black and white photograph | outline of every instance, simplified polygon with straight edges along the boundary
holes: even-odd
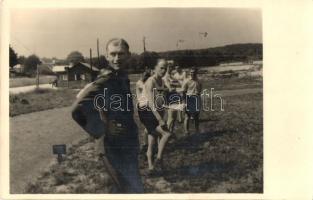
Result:
[[[156,8],[15,8],[10,10],[9,57],[9,170],[10,194],[120,194],[181,193],[263,193],[264,182],[263,171],[263,65],[262,10],[255,8],[198,8],[162,7]]]
[[[313,56],[313,1],[271,0],[196,0],[192,1],[178,0],[100,0],[62,0],[0,0],[0,199],[118,199],[147,200],[266,199],[311,200],[313,196],[313,122],[313,97],[312,92]]]

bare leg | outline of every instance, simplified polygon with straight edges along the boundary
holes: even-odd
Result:
[[[173,110],[174,109],[169,109],[168,112],[168,117],[167,122],[168,128],[171,133],[173,133],[175,123],[177,111]]]
[[[158,145],[158,150],[157,159],[160,159],[161,161],[162,157],[163,151],[168,140],[171,134],[170,133],[170,132],[163,130],[159,125],[156,129],[156,130],[160,135],[161,133],[161,138]]]
[[[146,156],[147,154],[148,164],[148,168],[151,170],[155,169],[154,168],[152,160],[153,153],[153,149],[155,142],[155,137],[149,134],[148,137],[148,147],[147,152]]]
[[[199,133],[199,114],[197,114],[194,116],[194,120],[196,133]]]
[[[185,134],[189,135],[189,122],[190,118],[186,113],[185,115],[184,124],[184,128]]]
[[[146,128],[144,130],[143,143],[143,145],[148,145],[148,132]]]
[[[182,111],[177,111],[177,118],[179,123],[183,122],[182,121]]]

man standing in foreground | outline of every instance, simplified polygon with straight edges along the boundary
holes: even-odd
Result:
[[[118,193],[143,193],[143,186],[139,172],[138,157],[139,146],[137,125],[135,123],[133,116],[134,111],[128,76],[124,70],[126,62],[130,55],[128,43],[124,39],[116,38],[108,41],[106,48],[107,53],[106,55],[109,65],[106,69],[103,69],[96,80],[87,86],[80,93],[77,100],[74,104],[72,115],[74,120],[86,131],[92,136],[98,139],[98,143],[101,144],[100,149],[100,155],[108,172],[118,187]],[[97,100],[100,94],[104,97],[102,102]]]

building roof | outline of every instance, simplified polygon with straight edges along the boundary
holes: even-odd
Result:
[[[91,69],[91,68],[90,64],[81,62],[78,62],[81,64],[85,66],[86,66],[86,67]],[[98,67],[92,66],[92,70],[95,71],[99,71],[99,69],[97,68]],[[75,65],[71,64],[70,63],[69,68],[70,68],[74,67],[76,64]]]
[[[263,64],[263,61],[261,60],[257,60],[259,61],[253,61],[253,64]]]
[[[52,71],[55,72],[65,72],[66,71],[65,68],[66,67],[69,65],[55,65],[57,66],[53,66]]]
[[[66,71],[66,67],[71,68],[75,67],[78,64],[71,64],[69,65],[57,65],[52,68],[52,71],[55,72],[64,72]],[[91,69],[91,67],[88,63],[78,62],[82,65],[90,69]],[[92,69],[94,71],[99,71],[99,69],[97,67],[93,66]]]
[[[13,66],[13,69],[20,69],[24,67],[24,66],[20,64],[17,64]]]

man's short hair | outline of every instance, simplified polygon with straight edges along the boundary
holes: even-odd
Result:
[[[154,67],[155,67],[161,62],[165,62],[167,66],[167,60],[163,58],[158,58],[156,61],[156,63]]]
[[[190,73],[192,71],[195,73],[197,73],[198,69],[195,67],[191,67],[190,69]]]
[[[129,50],[129,46],[127,42],[125,42],[127,41],[121,38],[114,38],[112,39],[111,39],[107,42],[106,47],[106,51],[108,51],[108,47],[111,43],[112,44],[115,46],[123,46],[128,52]]]

